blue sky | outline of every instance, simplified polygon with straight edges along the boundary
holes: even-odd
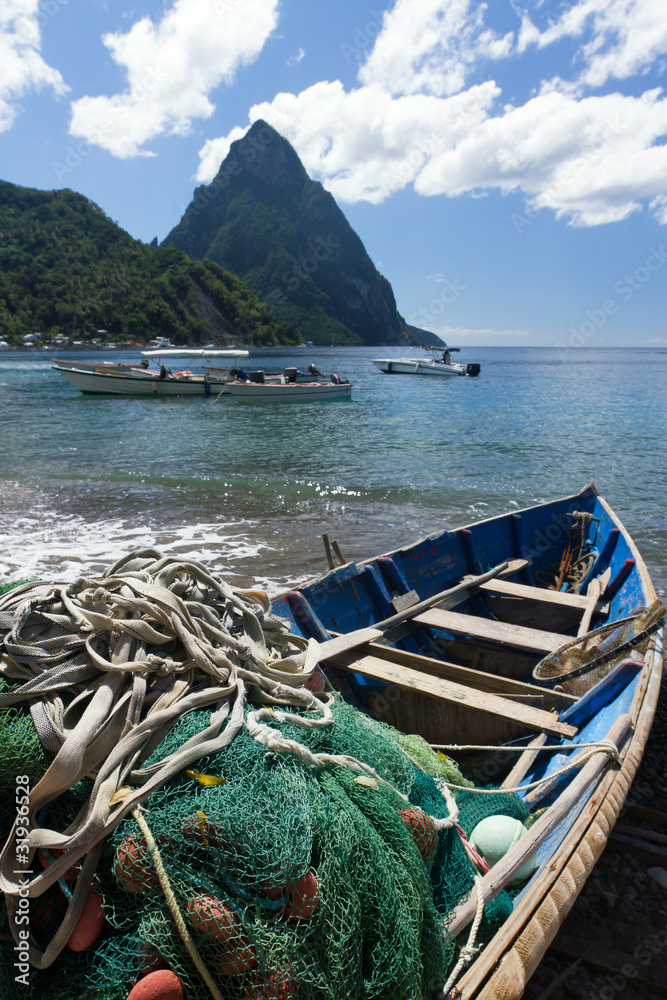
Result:
[[[401,0],[371,3],[341,0],[3,0],[0,9],[0,178],[39,189],[70,187],[90,198],[137,239],[162,239],[178,221],[197,184],[211,181],[231,142],[262,116],[292,142],[310,174],[331,191],[380,270],[391,281],[401,314],[456,345],[667,346],[667,101],[663,92],[667,51],[667,3],[662,0]]]

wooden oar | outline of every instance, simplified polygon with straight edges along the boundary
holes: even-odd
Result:
[[[471,590],[505,571],[512,572],[512,566],[517,570],[525,566],[525,560],[503,561],[485,573],[475,577],[468,577],[458,584],[426,599],[374,625],[343,634],[320,644],[319,662],[324,661],[381,637],[385,631],[408,620],[444,600],[456,594]]]

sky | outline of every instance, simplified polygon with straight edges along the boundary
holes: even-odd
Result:
[[[391,282],[401,314],[411,323],[438,333],[452,346],[479,346],[556,346],[565,351],[608,346],[667,347],[667,0],[389,0],[109,0],[0,0],[0,179],[45,190],[68,187],[88,197],[134,237],[145,242],[164,238],[179,220],[198,185],[212,181],[230,145],[261,117],[292,143],[310,175],[331,192],[382,274]]]

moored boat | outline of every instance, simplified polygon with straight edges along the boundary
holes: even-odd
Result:
[[[458,942],[442,998],[453,990],[462,1000],[518,998],[602,852],[641,759],[657,703],[662,673],[662,609],[639,551],[621,522],[592,484],[577,495],[476,523],[455,531],[443,530],[378,558],[331,568],[323,577],[274,599],[273,609],[288,618],[297,632],[321,642],[320,662],[329,682],[370,716],[408,733],[420,733],[432,747],[455,758],[465,776],[474,779],[479,799],[493,800],[496,789],[511,790],[525,809],[522,836],[488,867],[472,864],[467,890],[443,916],[443,930]],[[485,931],[483,951],[475,957],[475,935],[467,932],[482,919],[482,906],[505,896],[505,919]],[[464,823],[467,840],[475,834]],[[534,869],[526,879],[525,862]]]
[[[426,347],[421,348],[430,353],[429,357],[408,356],[392,358],[373,359],[372,363],[378,367],[384,374],[403,374],[445,376],[477,376],[480,372],[480,365],[476,363],[457,363],[452,360],[451,354],[460,350],[459,348],[450,348],[443,344],[442,348]]]
[[[351,395],[351,382],[332,374],[329,380],[321,380],[312,375],[304,375],[300,379],[296,369],[285,369],[282,375],[266,375],[262,372],[251,372],[246,379],[236,379],[227,383],[222,390],[223,394],[244,402],[289,402],[300,403],[344,399],[349,399]]]
[[[219,391],[226,382],[233,377],[231,371],[234,363],[247,356],[247,352],[239,350],[175,349],[143,351],[145,359],[171,359],[180,356],[188,360],[202,359],[208,361],[225,358],[228,362],[228,368],[218,368],[214,374],[205,369],[201,374],[187,369],[172,372],[163,362],[158,368],[150,368],[148,360],[138,364],[89,363],[70,360],[54,359],[54,369],[82,393],[93,394],[138,395],[208,395],[214,390]]]
[[[345,563],[337,544],[328,545],[329,572],[270,601],[258,590],[234,590],[193,561],[143,548],[124,557],[95,579],[23,584],[0,599],[0,723],[6,736],[0,776],[18,775],[17,807],[0,813],[5,843],[0,871],[12,938],[0,943],[1,958],[25,962],[34,995],[130,998],[162,995],[202,998],[310,997],[314,1000],[518,997],[600,854],[641,757],[657,702],[662,670],[661,608],[637,548],[619,519],[591,485],[578,494],[453,530],[439,527],[428,537],[360,563]],[[26,877],[15,859],[25,853],[30,880],[31,940],[21,951],[18,920]],[[10,1000],[21,995],[12,974],[6,985]]]

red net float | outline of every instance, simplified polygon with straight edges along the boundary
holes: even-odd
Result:
[[[114,873],[119,884],[129,892],[147,892],[154,891],[159,888],[159,879],[156,871],[151,862],[145,840],[139,836],[131,835],[124,839],[117,850],[114,868]]]
[[[188,899],[185,906],[187,917],[190,923],[197,932],[224,943],[237,933],[238,924],[229,905],[209,894],[201,894]]]
[[[243,994],[243,1000],[292,1000],[296,995],[296,987],[290,976],[289,971],[278,969],[272,972],[263,973],[259,972],[252,973],[247,987]]]
[[[143,978],[135,985],[126,1000],[183,1000],[184,995],[181,981],[171,970],[162,969],[152,972]]]
[[[207,820],[204,813],[197,813],[183,823],[182,832],[186,839],[193,840],[216,849],[220,849],[224,846],[219,838],[218,833],[214,825]]]
[[[72,934],[67,942],[67,947],[74,952],[81,952],[87,949],[96,942],[103,930],[106,923],[106,919],[102,907],[102,896],[94,885],[89,891],[81,914]]]
[[[222,975],[241,975],[254,969],[258,963],[257,952],[251,941],[246,937],[237,935],[232,944],[228,945],[212,963],[215,970]]]
[[[399,814],[403,823],[410,832],[423,859],[428,859],[434,854],[437,848],[437,831],[431,819],[420,810],[412,808],[402,810]]]
[[[319,887],[315,874],[310,870],[300,881],[287,886],[288,902],[283,913],[291,923],[310,918],[319,904]]]

